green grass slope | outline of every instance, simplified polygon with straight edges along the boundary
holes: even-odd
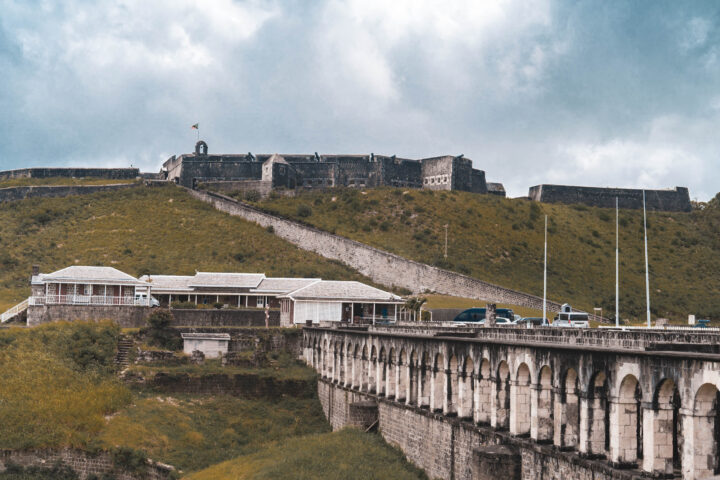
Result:
[[[219,480],[223,479],[244,480],[368,480],[374,479],[419,480],[428,478],[423,472],[409,463],[400,451],[389,447],[379,435],[363,433],[355,429],[345,429],[337,432],[296,437],[276,442],[256,453],[240,457],[214,466],[191,475],[189,480]]]
[[[615,251],[615,210],[580,206],[553,205],[460,192],[439,192],[382,188],[362,192],[350,189],[307,193],[295,198],[270,198],[256,204],[262,208],[412,259],[463,273],[497,284],[542,296],[543,261],[543,223],[545,214],[549,216],[548,297],[588,311],[601,306],[606,316],[614,311]],[[683,320],[691,313],[720,320],[720,210],[715,199],[706,210],[689,213],[650,212],[648,216],[651,299],[653,316]],[[621,317],[641,317],[645,312],[645,299],[642,210],[622,210],[620,214],[620,247]],[[445,223],[449,225],[447,261],[443,257]]]
[[[73,264],[113,266],[132,275],[154,274],[193,274],[197,271],[263,272],[270,276],[299,276],[368,281],[352,269],[296,247],[257,225],[217,211],[209,205],[194,199],[178,187],[138,187],[119,191],[52,199],[29,199],[0,205],[0,312],[30,295],[29,278],[32,264],[40,264],[42,272],[50,272]]]

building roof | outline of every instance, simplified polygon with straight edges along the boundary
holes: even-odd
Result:
[[[314,300],[360,302],[383,302],[402,303],[402,299],[398,296],[393,294],[356,281],[328,281],[322,280],[294,291],[285,296],[297,300]]]
[[[194,280],[194,276],[162,275],[145,275],[140,278],[140,280],[150,283],[153,291],[161,292],[162,291],[186,291],[191,292],[194,290],[188,285]]]
[[[261,281],[265,278],[265,274],[235,273],[223,273],[197,272],[195,276],[188,286],[191,287],[207,287],[230,288],[257,288]]]
[[[292,292],[322,280],[318,278],[264,278],[260,284],[253,292],[264,293],[275,293],[286,294]]]
[[[134,277],[112,267],[96,266],[70,266],[52,273],[33,276],[31,282],[36,283],[59,282],[88,283],[97,283],[135,285],[148,285]]]
[[[219,340],[230,341],[230,335],[226,333],[181,333],[183,340]]]

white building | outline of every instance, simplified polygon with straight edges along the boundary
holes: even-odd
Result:
[[[204,354],[206,358],[217,358],[227,353],[230,339],[230,335],[225,333],[182,333],[184,353],[190,355],[194,351],[200,351]]]

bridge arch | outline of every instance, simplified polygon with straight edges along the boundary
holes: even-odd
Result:
[[[577,370],[571,367],[566,369],[561,377],[559,392],[559,401],[555,403],[555,411],[554,444],[562,448],[577,448],[579,440],[580,413],[579,408],[579,382]]]
[[[418,355],[416,350],[412,348],[407,368],[408,370],[408,392],[406,400],[406,403],[410,405],[418,405],[419,387],[420,383],[419,368],[418,369],[419,364]]]
[[[472,419],[474,416],[474,398],[475,380],[474,363],[472,358],[470,355],[466,355],[462,364],[461,371],[459,375],[459,394],[458,417],[466,419]]]
[[[642,411],[640,407],[642,393],[637,377],[632,374],[627,374],[621,379],[616,398],[611,403],[611,432],[610,447],[611,459],[614,463],[622,465],[631,465],[636,463],[638,459],[642,458]]]
[[[493,383],[490,362],[487,358],[481,357],[480,361],[480,365],[478,369],[478,384],[476,388],[475,415],[474,419],[477,424],[489,425],[491,422],[493,399]]]
[[[683,451],[683,479],[702,479],[720,472],[718,441],[718,409],[719,405],[718,398],[720,394],[716,385],[712,383],[705,383],[695,392],[693,407],[684,420],[684,430],[686,434]]]
[[[400,402],[405,402],[407,398],[408,382],[408,360],[406,348],[402,348],[400,351],[397,362],[396,373],[397,382],[396,395],[396,400]]]
[[[422,354],[419,370],[419,374],[420,378],[419,382],[418,406],[430,408],[430,400],[432,377],[432,362],[429,354],[427,350],[424,350]]]
[[[668,378],[663,378],[658,383],[653,393],[651,405],[643,411],[643,470],[659,475],[672,475],[675,469],[682,469],[682,426],[680,420],[680,408],[681,402],[678,388],[674,379]]]
[[[531,376],[529,366],[524,362],[519,364],[515,373],[515,377],[511,383],[510,433],[514,435],[524,435],[529,434],[530,430],[531,407],[530,400],[530,386]]]
[[[541,443],[547,443],[552,442],[554,426],[552,420],[553,413],[552,408],[553,407],[552,368],[548,365],[543,365],[539,371],[536,385],[532,386],[531,397],[532,406],[531,423],[531,438]]]
[[[500,430],[509,430],[510,394],[510,370],[507,362],[503,359],[499,364],[497,370],[495,384],[494,407],[494,411],[491,417],[491,425]]]
[[[433,372],[431,400],[431,411],[440,412],[443,410],[444,398],[446,394],[445,385],[445,363],[443,353],[436,353],[433,368]]]
[[[397,394],[396,389],[396,352],[394,347],[391,347],[389,351],[388,356],[387,363],[385,364],[386,374],[386,386],[385,386],[387,398],[395,399]]]
[[[609,432],[610,422],[610,411],[608,403],[609,395],[609,391],[607,375],[605,371],[597,371],[592,374],[589,384],[587,396],[588,410],[588,423],[587,442],[586,449],[588,453],[595,455],[606,455],[610,448],[609,446],[610,438]]]

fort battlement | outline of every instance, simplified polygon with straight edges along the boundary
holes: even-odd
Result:
[[[0,171],[0,180],[4,180],[18,178],[48,178],[53,177],[76,178],[84,178],[89,177],[96,178],[119,179],[134,179],[140,175],[139,168],[26,168],[22,169]]]
[[[544,184],[530,187],[528,196],[532,200],[547,203],[580,204],[599,207],[612,208],[616,206],[616,198],[621,209],[641,209],[643,205],[643,190],[639,189],[588,187],[583,186],[553,185]],[[682,211],[687,212],[691,210],[690,198],[688,189],[684,187],[675,187],[674,189],[644,190],[646,198],[647,209],[654,211]]]

